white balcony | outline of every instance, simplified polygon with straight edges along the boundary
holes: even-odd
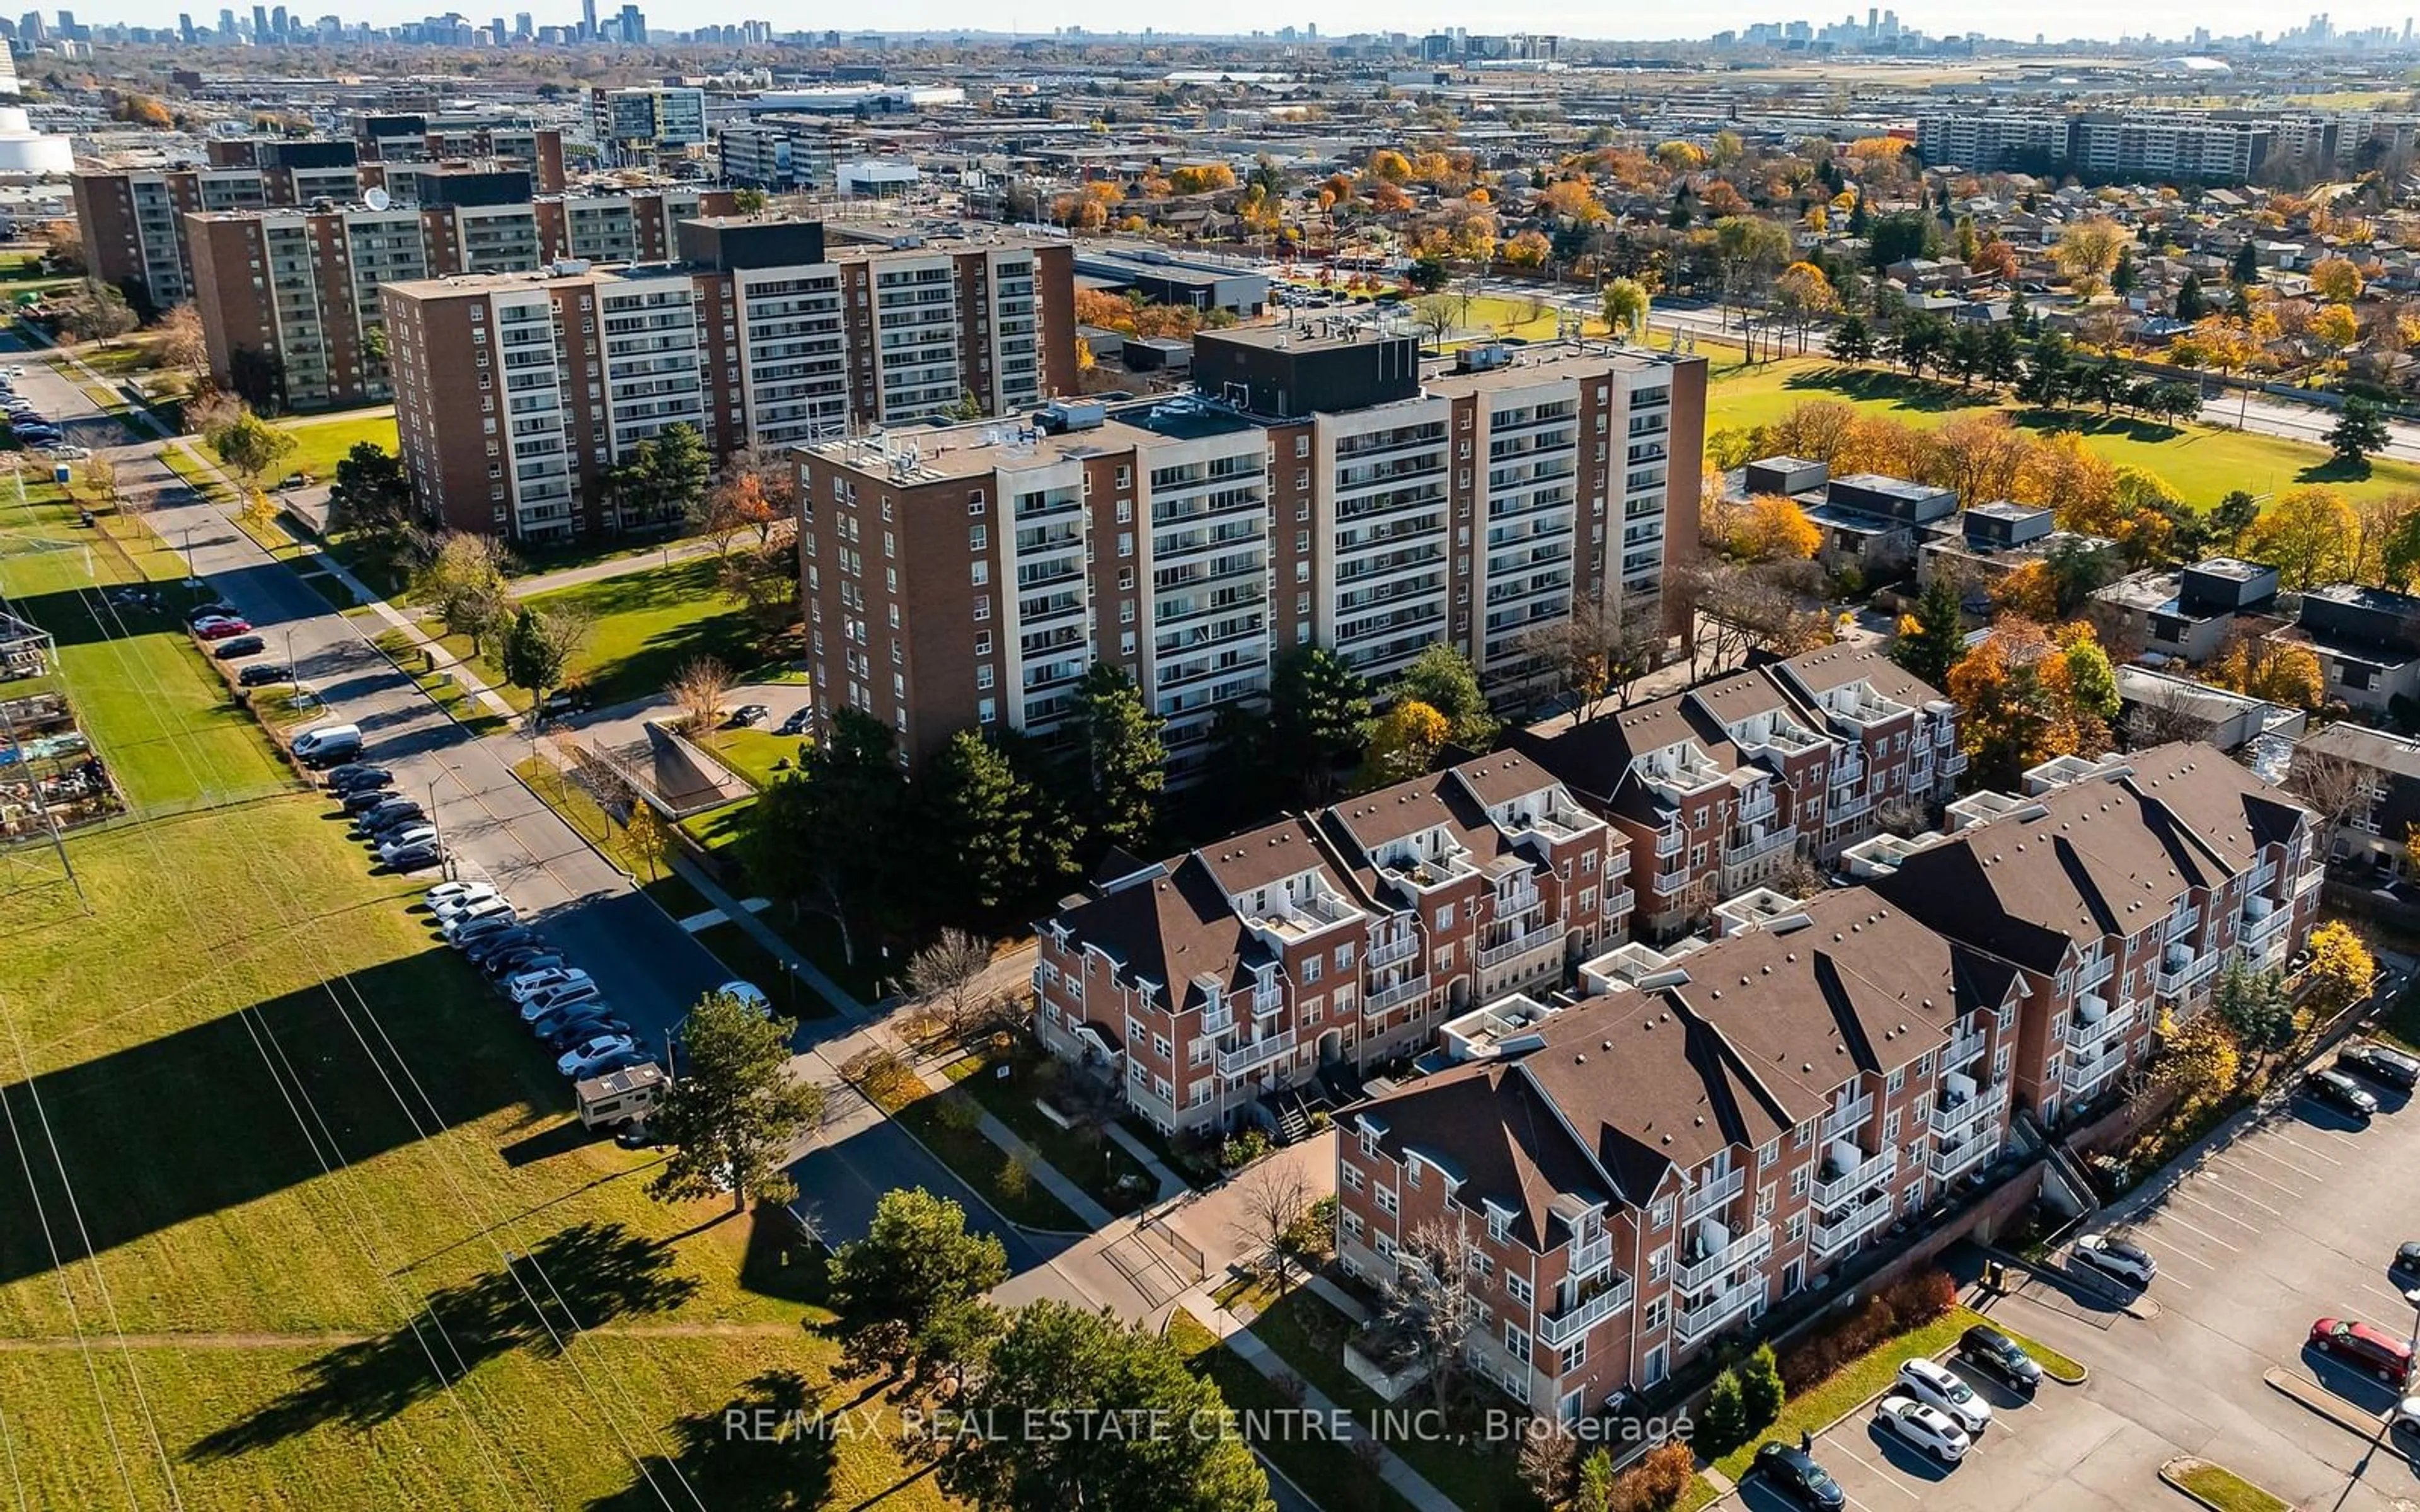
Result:
[[[1947,1047],[1941,1063],[1945,1070],[1965,1066],[1982,1056],[1988,1047],[1988,1035],[1980,1014],[1969,1014],[1961,1020]]]
[[[2167,953],[2163,967],[2155,973],[2155,983],[2160,995],[2182,996],[2215,974],[2224,958],[2222,953],[2214,950],[2196,956],[2184,948],[2173,948]]]
[[[1234,1016],[1232,999],[1222,998],[1218,1003],[1203,1010],[1201,1027],[1202,1033],[1214,1036],[1222,1034],[1234,1026]]]
[[[1365,967],[1373,972],[1411,959],[1419,951],[1419,937],[1415,933],[1408,933],[1368,947],[1363,958]]]
[[[1652,890],[1659,899],[1679,893],[1689,883],[1691,874],[1688,869],[1684,866],[1653,872],[1651,882]]]
[[[1373,1015],[1383,1013],[1404,1005],[1423,999],[1431,992],[1432,978],[1424,972],[1393,981],[1388,985],[1369,990],[1363,997],[1362,1007],[1365,1013]]]
[[[1500,889],[1495,894],[1497,916],[1499,919],[1524,913],[1538,905],[1540,895],[1534,882],[1525,879],[1509,887]]]
[[[2087,994],[2079,998],[2076,1010],[2059,1020],[2059,1039],[2072,1053],[2089,1056],[2111,1044],[2120,1044],[2138,1016],[2134,1004],[2122,1004],[2113,1010],[2099,995]]]
[[[1601,1232],[1594,1239],[1575,1242],[1570,1246],[1566,1280],[1575,1282],[1583,1281],[1609,1263],[1612,1254],[1612,1239],[1609,1233]]]
[[[1771,785],[1761,783],[1746,791],[1739,799],[1735,819],[1739,824],[1745,825],[1773,817],[1777,811],[1777,801]]]
[[[1874,1110],[1874,1100],[1870,1090],[1861,1093],[1848,1103],[1837,1107],[1825,1115],[1819,1124],[1818,1138],[1827,1143],[1852,1132],[1862,1130],[1870,1120]]]
[[[2296,877],[2293,888],[2294,896],[2299,899],[2318,891],[2324,882],[2325,876],[2324,866],[2314,867]]]
[[[1287,938],[1300,938],[1364,917],[1357,907],[1326,891],[1312,891],[1297,902],[1278,898],[1253,922],[1264,929]]]
[[[1886,1225],[1894,1213],[1894,1205],[1888,1190],[1869,1189],[1857,1201],[1827,1221],[1819,1217],[1809,1226],[1808,1243],[1810,1254],[1819,1257],[1830,1257],[1853,1248],[1861,1239]]]
[[[1748,1282],[1719,1291],[1698,1303],[1681,1302],[1673,1309],[1673,1329],[1676,1340],[1684,1348],[1699,1342],[1752,1310],[1764,1299],[1767,1285],[1761,1276]]]
[[[1676,822],[1658,831],[1656,836],[1655,854],[1659,858],[1678,855],[1685,845],[1685,833]]]
[[[1836,789],[1830,802],[1829,822],[1835,825],[1841,824],[1864,814],[1872,807],[1872,799],[1869,793],[1862,791],[1844,794]]]
[[[1564,926],[1559,923],[1532,929],[1492,947],[1481,948],[1478,952],[1478,964],[1481,969],[1493,969],[1523,956],[1551,949],[1559,949],[1566,931]]]
[[[1732,842],[1725,844],[1722,859],[1724,867],[1737,867],[1744,866],[1794,844],[1797,831],[1788,827],[1778,827],[1761,836],[1751,831],[1744,835],[1734,831]]]
[[[1759,1220],[1719,1247],[1697,1258],[1675,1266],[1674,1286],[1681,1291],[1695,1291],[1712,1285],[1742,1268],[1761,1263],[1771,1256],[1773,1246],[1771,1225]]]
[[[1955,1074],[1946,1079],[1944,1091],[1928,1108],[1928,1123],[1937,1141],[1944,1145],[1953,1144],[1994,1120],[2008,1103],[2009,1088],[2005,1080],[1962,1091],[1958,1083],[1973,1087],[1971,1079]]]
[[[1693,1221],[1735,1200],[1744,1189],[1745,1168],[1734,1167],[1721,1175],[1691,1189],[1682,1206],[1683,1222]]]
[[[2089,1059],[2071,1054],[2061,1064],[2060,1084],[2064,1091],[2071,1096],[2088,1096],[2107,1084],[2126,1063],[2123,1045],[2112,1045]]]
[[[1295,1046],[1295,1036],[1292,1029],[1247,1041],[1232,1049],[1222,1049],[1217,1053],[1217,1067],[1223,1075],[1237,1076],[1291,1054]]]
[[[2291,910],[2266,897],[2256,896],[2246,900],[2237,936],[2239,946],[2258,946],[2283,933],[2291,922]]]
[[[1926,1169],[1934,1180],[1946,1182],[1956,1179],[1985,1163],[1998,1149],[1998,1141],[1988,1134],[1977,1133],[1957,1143],[1938,1145],[1926,1157]]]
[[[1630,1277],[1610,1276],[1603,1283],[1580,1288],[1583,1294],[1574,1305],[1539,1317],[1537,1337],[1548,1346],[1559,1348],[1608,1318],[1630,1308],[1635,1296],[1635,1285]]]
[[[1860,1197],[1897,1174],[1899,1154],[1895,1146],[1869,1156],[1844,1142],[1828,1152],[1823,1169],[1838,1170],[1838,1175],[1814,1182],[1811,1198],[1818,1209],[1832,1209]],[[1855,1164],[1843,1164],[1839,1158],[1844,1152],[1857,1157]]]
[[[2076,979],[2076,988],[2079,993],[2088,992],[2110,980],[2115,970],[2115,958],[2105,953],[2086,962],[2079,967]]]
[[[1626,916],[1635,911],[1637,901],[1635,891],[1627,887],[1606,888],[1602,897],[1602,913],[1605,918],[1615,918]]]
[[[1946,777],[1954,777],[1965,771],[1969,764],[1969,759],[1964,752],[1953,750],[1944,760],[1941,766],[1941,774]]]

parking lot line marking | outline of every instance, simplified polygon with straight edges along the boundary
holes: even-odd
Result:
[[[2301,1196],[2297,1189],[2260,1173],[2243,1165],[2231,1163],[2214,1164],[2212,1168],[2233,1176],[2242,1176],[2263,1183],[2289,1196]],[[2317,1179],[2281,1161],[2282,1165],[2309,1180]]]
[[[2387,1303],[2395,1306],[2407,1308],[2412,1305],[2408,1299],[2395,1293],[2374,1282],[2364,1282],[2365,1287]]]
[[[2284,1167],[2307,1180],[2324,1180],[2322,1174],[2308,1170],[2271,1149],[2262,1146],[2243,1145],[2236,1147],[2245,1154],[2257,1154]]]
[[[1900,1484],[1894,1475],[1859,1454],[1837,1436],[1831,1441],[1833,1446],[1870,1472],[1885,1484],[1920,1504],[1923,1498],[1918,1493]]]
[[[2341,1166],[2343,1163],[2323,1151],[2306,1145],[2281,1130],[2273,1132],[2279,1140],[2316,1159],[2333,1166]]]
[[[2167,1221],[2217,1245],[2232,1254],[2241,1254],[2239,1246],[2222,1240],[2176,1215],[2172,1211],[2164,1215]]]
[[[2260,1230],[2257,1225],[2242,1219],[2221,1209],[2180,1188],[2171,1194],[2176,1199],[2191,1203],[2219,1218],[2243,1227],[2257,1235]]]
[[[2139,1242],[2149,1242],[2180,1258],[2206,1269],[2216,1270],[2215,1265],[2192,1254],[2164,1238],[2156,1237],[2138,1227],[2132,1236]],[[2192,1290],[2191,1284],[2171,1276],[2163,1276],[2162,1280],[2168,1280]]]
[[[2203,1179],[2207,1183],[2235,1199],[2245,1203],[2273,1217],[2285,1217],[2282,1211],[2246,1194],[2227,1186],[2214,1178],[2206,1174]]]

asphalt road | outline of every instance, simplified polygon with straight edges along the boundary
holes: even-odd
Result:
[[[592,972],[619,1013],[655,1046],[696,998],[733,975],[511,774],[528,749],[519,734],[475,737],[427,699],[368,641],[375,620],[357,627],[212,506],[197,500],[158,457],[158,444],[127,445],[123,428],[47,365],[30,362],[17,388],[62,424],[70,441],[107,453],[117,465],[120,492],[163,539],[188,555],[192,571],[253,623],[275,657],[290,652],[303,681],[328,700],[327,722],[353,722],[365,732],[365,755],[396,770],[397,790],[424,803],[463,871],[489,877],[571,960]],[[847,1099],[798,1168],[803,1207],[837,1240],[861,1232],[882,1191],[916,1184],[958,1198],[976,1224],[1001,1232],[1016,1270],[1042,1265],[1057,1249],[998,1222],[970,1189],[895,1124]],[[802,1042],[830,1034],[834,1025],[803,1027]],[[11,332],[0,351],[27,349]],[[811,1051],[810,1068],[831,1068]],[[332,803],[330,826],[344,824]]]
[[[2115,1305],[2123,1293],[2073,1266],[2055,1283],[2033,1279],[1990,1309],[1994,1318],[2086,1363],[2093,1376],[2081,1389],[2047,1383],[2030,1405],[1988,1385],[1996,1418],[1964,1463],[1947,1471],[1892,1441],[1861,1412],[1818,1442],[1817,1455],[1867,1512],[2133,1512],[2169,1499],[2155,1478],[2161,1463],[2183,1454],[2217,1460],[2301,1506],[2341,1512],[2405,1512],[2420,1503],[2420,1472],[2397,1451],[2358,1437],[2279,1394],[2262,1379],[2273,1367],[2317,1382],[2366,1412],[2386,1406],[2386,1389],[2305,1350],[2307,1329],[2321,1315],[2366,1319],[2402,1335],[2412,1330],[2412,1310],[2387,1277],[2386,1263],[2400,1242],[2420,1236],[2420,1111],[2397,1096],[2367,1128],[2291,1097],[2207,1152],[2172,1183],[2141,1190],[2087,1226],[2091,1231],[2125,1231],[2155,1255],[2162,1273],[2148,1293],[2156,1316],[2137,1319]],[[1751,1482],[1742,1498],[1752,1508],[1778,1507],[1779,1500]]]

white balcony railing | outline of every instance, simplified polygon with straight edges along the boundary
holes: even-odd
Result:
[[[1292,1053],[1295,1044],[1295,1034],[1291,1030],[1249,1041],[1233,1048],[1218,1051],[1217,1058],[1218,1068],[1223,1075],[1238,1075]]]
[[[1954,777],[1965,771],[1969,764],[1969,758],[1964,752],[1952,750],[1944,760],[1941,766],[1942,775],[1946,777]]]
[[[2089,1058],[2070,1056],[2061,1065],[2060,1085],[2069,1095],[2085,1096],[2096,1091],[2109,1081],[2127,1063],[2122,1045],[2115,1045]]]
[[[1566,1277],[1569,1281],[1582,1281],[1609,1263],[1612,1253],[1612,1239],[1609,1233],[1601,1232],[1594,1239],[1575,1242],[1570,1247]]]
[[[2079,967],[2076,979],[2076,990],[2080,993],[2088,992],[2109,980],[2114,973],[2115,958],[2105,953],[2086,962]]]
[[[1602,914],[1608,918],[1625,916],[1635,911],[1637,900],[1634,890],[1626,887],[1606,889],[1602,901]]]
[[[1971,1014],[1962,1019],[1949,1041],[1941,1063],[1945,1070],[1962,1067],[1970,1063],[1984,1054],[1988,1046],[1988,1035],[1979,1014]]]
[[[1691,875],[1689,869],[1684,866],[1658,872],[1652,874],[1651,884],[1652,892],[1659,897],[1666,897],[1679,892],[1689,883]]]
[[[2086,995],[2079,1002],[2079,1009],[2059,1020],[2059,1040],[2073,1052],[2085,1055],[2095,1054],[2106,1045],[2122,1042],[2137,1017],[2137,1011],[2133,1004],[2123,1004],[2110,1010],[2097,995]],[[2098,1004],[2101,1011],[2097,1017],[2087,1015],[2086,1007]]]
[[[1675,1287],[1683,1291],[1693,1291],[1713,1284],[1745,1266],[1760,1264],[1771,1255],[1774,1242],[1770,1224],[1759,1220],[1730,1240],[1722,1248],[1677,1265],[1674,1270]]]
[[[1530,930],[1495,946],[1481,949],[1478,952],[1478,964],[1482,969],[1491,969],[1526,954],[1559,947],[1566,930],[1561,924],[1552,924]]]
[[[1630,1277],[1615,1277],[1591,1291],[1572,1306],[1539,1318],[1538,1337],[1543,1342],[1558,1349],[1604,1320],[1629,1308],[1635,1297],[1635,1284]]]
[[[1761,1302],[1767,1289],[1763,1279],[1759,1277],[1741,1285],[1728,1288],[1695,1304],[1683,1300],[1673,1310],[1673,1329],[1677,1341],[1684,1347],[1699,1342],[1750,1311]]]
[[[1792,828],[1781,827],[1762,836],[1751,836],[1735,843],[1726,843],[1723,853],[1723,864],[1729,868],[1745,865],[1792,844],[1797,837]]]
[[[1496,895],[1496,916],[1500,919],[1525,913],[1538,904],[1540,895],[1534,882],[1524,880],[1508,888],[1498,890]]]
[[[1997,1149],[1997,1142],[1987,1134],[1976,1134],[1955,1144],[1938,1145],[1927,1154],[1926,1170],[1935,1180],[1946,1181],[1952,1180],[1981,1165]]]
[[[1991,1084],[1954,1103],[1938,1096],[1928,1108],[1928,1125],[1942,1145],[1954,1143],[1995,1119],[2008,1103],[2009,1088],[2005,1081]]]
[[[1423,999],[1431,990],[1432,980],[1428,973],[1419,973],[1368,992],[1363,998],[1363,1012],[1371,1014],[1384,1013],[1403,1005]]]
[[[2182,995],[2216,973],[2225,957],[2216,949],[2197,956],[2188,956],[2181,950],[2172,950],[2165,959],[2165,964],[2154,974],[2157,991],[2164,995]]]
[[[2237,936],[2239,946],[2258,946],[2279,935],[2291,922],[2291,911],[2264,897],[2255,897],[2247,901]]]
[[[1685,845],[1685,834],[1678,825],[1674,824],[1657,831],[1654,853],[1659,858],[1678,855]]]
[[[1737,822],[1744,825],[1773,817],[1777,811],[1777,801],[1772,787],[1760,784],[1743,795],[1739,801],[1735,817]]]
[[[1717,1210],[1734,1200],[1744,1189],[1745,1169],[1735,1167],[1710,1180],[1702,1182],[1691,1190],[1683,1201],[1682,1215],[1684,1222],[1693,1221],[1702,1215]]]
[[[1870,1091],[1865,1091],[1846,1104],[1835,1108],[1825,1115],[1819,1125],[1818,1140],[1827,1142],[1854,1131],[1861,1130],[1871,1119],[1875,1101]]]
[[[1809,1226],[1808,1244],[1811,1255],[1826,1257],[1842,1253],[1888,1222],[1895,1210],[1889,1192],[1869,1190],[1859,1201],[1827,1221],[1820,1217]]]
[[[2319,890],[2325,879],[2325,872],[2323,866],[2310,869],[2296,877],[2293,890],[2296,898],[2304,897]]]
[[[1364,956],[1364,967],[1375,971],[1409,960],[1419,951],[1419,935],[1408,933],[1370,946]]]
[[[1820,1209],[1832,1209],[1859,1196],[1878,1184],[1887,1182],[1898,1170],[1898,1152],[1895,1146],[1863,1158],[1857,1165],[1843,1169],[1838,1176],[1815,1181],[1812,1191],[1813,1204]]]

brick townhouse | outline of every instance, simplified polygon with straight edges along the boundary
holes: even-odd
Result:
[[[2305,813],[2208,746],[2167,746],[2123,763],[2071,765],[2071,779],[1913,856],[1874,885],[1831,890],[1675,961],[1660,985],[1530,1011],[1479,1057],[1376,1098],[1346,1116],[1339,1148],[1341,1256],[1373,1280],[1443,1231],[1478,1276],[1484,1311],[1467,1349],[1473,1365],[1533,1411],[1567,1416],[1596,1410],[1612,1393],[1652,1387],[1715,1340],[1884,1239],[1894,1220],[1932,1209],[1952,1183],[1989,1167],[2020,1111],[2050,1122],[2149,1055],[2154,1011],[2196,1011],[2228,950],[2263,964],[2282,961],[2311,927],[2319,872]],[[1462,1056],[1471,1041],[1446,1026],[1448,1051]]]
[[[1769,881],[1799,852],[1826,862],[1881,829],[1886,813],[1946,799],[1966,761],[1956,749],[1955,707],[1872,647],[1831,647],[1729,675],[1585,724],[1522,732],[1513,745],[1558,777],[1629,838],[1641,933],[1663,938],[1683,933],[1714,903]]]
[[[1508,994],[1560,982],[1572,962],[1614,942],[1630,905],[1621,838],[1518,753],[1497,752],[1307,815],[1284,820],[1109,879],[1094,898],[1067,905],[1037,926],[1036,1031],[1053,1053],[1119,1080],[1128,1105],[1163,1131],[1231,1128],[1254,1101],[1340,1072],[1345,1088],[1357,1084],[1359,1067],[1430,1044],[1440,1019]]]

